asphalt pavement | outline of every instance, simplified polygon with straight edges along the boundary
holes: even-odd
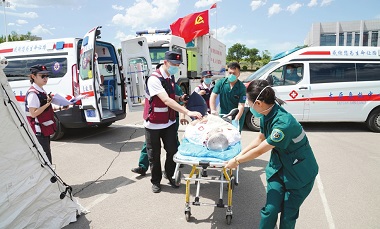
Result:
[[[188,223],[184,215],[185,202],[185,185],[183,180],[179,189],[173,189],[166,179],[162,180],[162,192],[157,194],[151,192],[150,172],[145,176],[139,176],[130,170],[137,166],[142,145],[145,140],[141,112],[127,113],[127,118],[114,124],[107,128],[93,128],[69,131],[64,138],[51,144],[54,163],[58,174],[68,184],[72,186],[74,196],[89,213],[81,215],[76,222],[65,227],[65,229],[102,228],[236,228],[257,228],[260,220],[260,210],[264,205],[266,196],[265,167],[271,154],[267,153],[254,160],[241,165],[239,173],[239,185],[235,187],[233,194],[233,216],[231,225],[226,225],[226,209],[209,206],[191,206],[192,215]],[[365,125],[360,123],[303,123],[320,168],[313,190],[302,206],[296,228],[320,229],[325,228],[329,229],[340,228],[350,229],[365,228],[379,228],[380,222],[379,214],[380,210],[380,153],[378,145],[380,134],[369,132]],[[200,202],[215,204],[219,197],[219,183],[202,183],[200,191]],[[244,148],[258,134],[244,128],[241,141]],[[190,171],[190,164],[181,169],[184,179]],[[190,201],[193,202],[196,189],[193,183],[190,190]],[[179,136],[181,137],[186,127],[180,125]],[[218,171],[210,171],[208,175],[218,175]],[[166,157],[162,148],[162,163]],[[226,188],[222,195],[227,196]]]

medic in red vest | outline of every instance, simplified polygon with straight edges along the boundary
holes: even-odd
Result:
[[[26,115],[30,125],[34,132],[38,140],[45,152],[51,164],[52,162],[50,144],[50,135],[54,133],[56,129],[56,126],[54,118],[54,112],[51,103],[52,98],[46,92],[43,88],[44,85],[46,85],[49,77],[49,72],[45,65],[35,65],[30,68],[31,73],[30,76],[30,81],[32,85],[28,90],[26,94],[25,101],[25,107]]]

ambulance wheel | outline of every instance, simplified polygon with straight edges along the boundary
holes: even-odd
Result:
[[[227,225],[230,225],[232,221],[232,215],[227,215],[226,217],[226,221]]]
[[[260,131],[260,118],[258,118],[254,117],[252,113],[249,110],[246,115],[246,117],[245,122],[249,130],[254,131]]]
[[[181,178],[182,174],[181,171],[177,171],[175,175],[175,183],[178,187],[181,183]]]
[[[54,118],[56,125],[56,130],[54,134],[50,135],[50,139],[53,141],[61,139],[64,135],[65,133],[65,129],[62,125],[58,118],[55,115]]]
[[[190,220],[191,212],[190,211],[186,211],[185,214],[185,218],[187,222]]]
[[[375,109],[369,114],[369,115],[366,122],[367,126],[371,131],[380,133],[380,107]]]

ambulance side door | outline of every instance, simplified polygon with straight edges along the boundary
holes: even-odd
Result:
[[[143,101],[145,101],[145,80],[151,73],[152,66],[147,40],[145,37],[138,37],[130,39],[121,42],[122,56],[122,61],[125,79],[125,83],[126,87],[128,108],[130,112],[137,111],[141,111],[143,108]]]
[[[310,90],[310,86],[308,77],[305,77],[305,72],[306,70],[304,64],[299,63],[294,65],[297,65],[298,74],[300,78],[298,82],[291,82],[291,83],[286,80],[286,65],[283,65],[270,73],[268,77],[272,78],[273,84],[273,89],[275,90],[276,96],[286,102],[283,106],[287,111],[293,115],[296,119],[300,121],[308,119]]]
[[[102,107],[101,103],[99,85],[100,87],[100,79],[97,62],[95,50],[96,38],[100,33],[100,27],[96,27],[88,32],[83,39],[81,46],[79,68],[79,80],[80,94],[86,96],[85,98],[82,98],[82,102],[81,109],[83,109],[87,122],[101,122],[102,118]]]

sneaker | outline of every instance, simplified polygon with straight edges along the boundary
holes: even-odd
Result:
[[[160,184],[153,184],[152,187],[152,191],[153,193],[157,193],[161,192],[161,188]]]
[[[139,174],[142,176],[145,176],[146,175],[146,171],[141,167],[139,167],[131,169],[132,172]]]

